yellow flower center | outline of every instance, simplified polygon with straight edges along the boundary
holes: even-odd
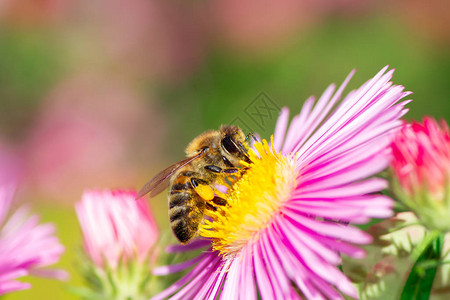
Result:
[[[291,196],[296,184],[295,159],[291,156],[285,156],[277,153],[269,147],[267,140],[255,144],[256,152],[250,149],[249,153],[251,164],[242,163],[247,169],[231,186],[226,194],[220,194],[227,202],[226,206],[220,207],[214,212],[210,211],[206,214],[212,219],[205,219],[200,229],[200,236],[211,238],[213,250],[218,250],[225,257],[234,255],[250,242],[258,239],[258,233],[269,225],[284,203]]]

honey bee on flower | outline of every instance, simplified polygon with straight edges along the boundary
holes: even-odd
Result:
[[[246,168],[242,168],[242,162],[249,162],[247,138],[239,127],[229,125],[221,126],[219,130],[213,130],[205,132],[194,139],[186,148],[186,153],[188,157],[170,166],[158,174],[141,189],[136,198],[138,199],[148,193],[153,197],[169,185],[169,216],[173,233],[181,243],[187,243],[196,235],[205,214],[214,212],[227,205],[227,201],[218,195],[215,185],[219,183],[224,183],[227,177],[241,175]]]

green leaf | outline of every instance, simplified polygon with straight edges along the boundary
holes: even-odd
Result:
[[[434,279],[438,266],[438,262],[441,257],[442,250],[444,239],[444,234],[434,235],[434,240],[428,242],[427,246],[423,248],[423,250],[417,259],[413,266],[403,289],[400,300],[429,299]],[[434,260],[437,263],[433,263]]]

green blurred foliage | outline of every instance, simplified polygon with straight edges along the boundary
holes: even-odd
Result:
[[[233,52],[228,49],[216,48],[210,53],[204,65],[190,80],[176,87],[172,86],[161,89],[167,112],[174,125],[172,135],[180,137],[179,146],[184,145],[198,133],[206,129],[215,128],[241,115],[247,123],[252,123],[243,111],[260,92],[264,92],[281,107],[286,106],[291,109],[291,114],[297,113],[306,99],[313,94],[318,98],[330,83],[340,84],[351,70],[356,68],[357,72],[346,91],[356,88],[386,65],[396,69],[393,82],[404,86],[415,93],[411,97],[414,101],[409,106],[408,119],[421,119],[425,114],[450,120],[450,102],[448,98],[450,91],[450,57],[448,52],[418,37],[404,25],[392,19],[380,15],[365,19],[346,20],[339,18],[331,19],[321,26],[315,28],[282,49],[263,55],[255,55]],[[276,119],[272,119],[268,127],[273,129]],[[180,133],[180,127],[187,135]],[[169,143],[172,150],[174,143]]]
[[[23,133],[32,122],[43,96],[46,94],[61,74],[62,70],[61,55],[56,44],[54,42],[54,37],[47,32],[38,30],[26,30],[18,28],[14,28],[0,27],[0,101],[2,109],[0,111],[0,133],[6,134],[12,139],[18,140],[18,133]]]

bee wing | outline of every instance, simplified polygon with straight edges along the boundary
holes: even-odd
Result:
[[[141,188],[136,197],[137,200],[142,197],[148,193],[150,193],[150,198],[155,196],[164,190],[169,185],[169,180],[174,173],[181,168],[185,166],[194,160],[202,156],[205,150],[203,150],[196,155],[182,160],[181,160],[165,169],[158,174],[154,177]]]

